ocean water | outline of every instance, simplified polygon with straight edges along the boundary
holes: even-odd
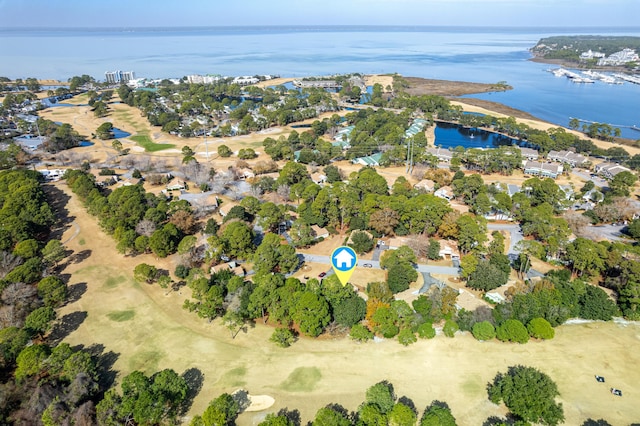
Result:
[[[531,62],[528,50],[542,37],[563,34],[607,34],[640,36],[640,28],[592,28],[570,29],[554,28],[370,27],[223,27],[217,28],[75,29],[44,29],[0,30],[1,61],[0,76],[67,79],[75,75],[88,74],[102,81],[106,70],[134,70],[137,76],[151,78],[180,77],[191,74],[220,74],[229,76],[267,74],[295,77],[341,73],[399,73],[405,76],[490,83],[505,81],[514,87],[513,91],[471,96],[504,103],[556,124],[566,126],[571,117],[625,126],[640,125],[640,85],[575,84],[546,72],[550,65]],[[640,133],[621,127],[623,136],[638,140]]]

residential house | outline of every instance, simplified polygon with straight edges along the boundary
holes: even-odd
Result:
[[[334,142],[332,142],[332,146],[339,146],[343,149],[346,149],[350,147],[350,135],[356,127],[352,125],[344,128],[338,131],[334,137]]]
[[[232,272],[235,276],[245,277],[246,273],[244,269],[234,261],[231,261],[226,263],[217,265],[210,268],[210,273],[213,274],[223,271],[227,270]]]
[[[328,231],[324,228],[320,227],[317,225],[311,225],[311,230],[313,234],[316,238],[328,238],[330,235]]]
[[[559,188],[564,192],[566,201],[567,200],[569,200],[573,198],[575,192],[572,186],[570,185],[559,185]]]
[[[437,157],[439,161],[444,162],[450,162],[453,157],[453,152],[445,148],[436,147],[434,148],[427,148],[426,151],[429,154],[433,155]]]
[[[327,182],[327,176],[319,172],[316,172],[311,174],[311,180],[316,184],[321,185]]]
[[[543,177],[550,177],[555,179],[562,173],[563,169],[562,165],[558,164],[550,163],[545,163],[534,161],[526,161],[524,167],[524,173]]]
[[[64,174],[66,170],[60,169],[45,169],[37,171],[44,176],[45,181],[56,181],[60,179]]]
[[[397,236],[389,238],[385,244],[387,245],[389,249],[393,250],[397,250],[399,248],[403,246],[409,246],[409,245],[413,239],[413,237],[405,236]]]
[[[517,146],[517,147],[521,152],[522,159],[523,158],[527,160],[532,161],[533,161],[537,160],[539,156],[539,152],[537,150],[529,148]]]
[[[427,120],[420,118],[416,118],[411,125],[405,132],[405,138],[410,138],[423,131],[427,123],[428,123]]]
[[[366,166],[378,166],[382,156],[382,153],[375,153],[371,155],[363,157],[359,157],[352,160],[353,165],[354,164],[360,164]]]
[[[599,164],[595,166],[596,173],[600,174],[608,178],[612,178],[616,175],[622,172],[627,171],[631,172],[631,170],[623,166],[613,163],[605,162]]]
[[[422,180],[415,184],[414,187],[415,189],[420,190],[427,192],[433,192],[435,187],[435,182],[431,180],[427,179],[422,179]]]
[[[460,253],[456,241],[450,240],[440,240],[440,247],[439,256],[444,259],[451,260],[460,260]]]
[[[232,208],[239,205],[239,203],[231,202],[224,202],[219,208],[219,212],[222,217],[228,216],[227,215]]]
[[[555,161],[568,164],[572,167],[578,167],[582,165],[588,161],[588,158],[580,154],[570,151],[555,151],[553,150],[548,153],[547,158],[548,160]]]
[[[214,192],[210,191],[211,192],[195,193],[182,192],[178,197],[179,200],[185,200],[189,202],[196,210],[204,212],[210,212],[215,210],[218,206],[218,200]]]
[[[454,197],[453,191],[451,187],[449,186],[444,186],[435,191],[434,194],[436,196],[445,199],[449,201],[453,199]]]
[[[181,191],[186,189],[185,183],[183,182],[181,183],[176,183],[169,185],[167,185],[166,190],[169,191]]]

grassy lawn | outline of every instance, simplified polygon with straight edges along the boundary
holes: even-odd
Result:
[[[111,320],[117,322],[123,322],[131,320],[135,315],[135,310],[131,309],[127,310],[119,311],[113,311],[107,314],[107,317]]]
[[[128,138],[135,142],[142,147],[148,152],[153,152],[162,151],[162,150],[175,148],[175,144],[159,144],[152,141],[148,135],[136,135]]]
[[[290,392],[312,392],[322,377],[322,374],[319,368],[315,367],[299,367],[294,370],[280,386],[281,389]]]

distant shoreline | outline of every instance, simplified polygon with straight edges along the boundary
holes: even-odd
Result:
[[[533,56],[535,57],[530,58],[529,61],[539,63],[543,63],[547,64],[560,66],[565,68],[584,69],[596,70],[600,71],[609,72],[616,72],[629,73],[630,71],[627,67],[605,66],[596,66],[598,65],[589,66],[576,62],[568,61],[560,59],[549,59]]]

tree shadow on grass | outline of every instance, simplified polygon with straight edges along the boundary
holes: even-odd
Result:
[[[238,405],[238,409],[239,413],[244,412],[251,404],[248,391],[240,389],[232,394],[233,399],[235,400]]]
[[[603,419],[594,420],[594,419],[589,418],[581,425],[584,426],[611,426],[611,424]],[[630,425],[633,426],[634,424]]]
[[[69,263],[79,263],[85,260],[92,254],[92,250],[88,249],[86,249],[73,254],[69,257]]]
[[[98,379],[101,389],[108,389],[112,387],[114,383],[118,372],[112,368],[113,366],[118,359],[120,354],[112,351],[105,352],[105,347],[101,344],[94,344],[84,349],[93,356],[96,361],[96,365],[98,374]]]
[[[283,416],[287,418],[294,426],[301,426],[301,416],[299,410],[295,409],[290,411],[287,407],[280,409],[277,414],[279,416]]]
[[[87,290],[87,283],[83,282],[77,283],[72,285],[68,287],[68,292],[66,304],[70,304],[78,301]]]
[[[496,416],[492,416],[483,422],[482,426],[510,425],[509,426],[517,424],[518,420],[512,413],[508,413],[506,418],[501,418]]]
[[[86,311],[77,311],[65,315],[57,321],[47,339],[53,346],[57,345],[66,337],[74,331],[77,330],[84,321],[88,315]]]
[[[69,215],[69,211],[66,207],[70,198],[68,195],[54,185],[42,185],[41,187],[46,196],[48,204],[53,211],[57,220],[53,227],[49,236],[51,238],[60,240],[65,231],[70,228],[75,217]]]
[[[199,369],[195,368],[190,368],[183,373],[182,377],[185,381],[187,383],[188,389],[186,397],[180,408],[181,415],[184,415],[188,412],[192,405],[195,398],[201,390],[204,382],[204,375]]]

